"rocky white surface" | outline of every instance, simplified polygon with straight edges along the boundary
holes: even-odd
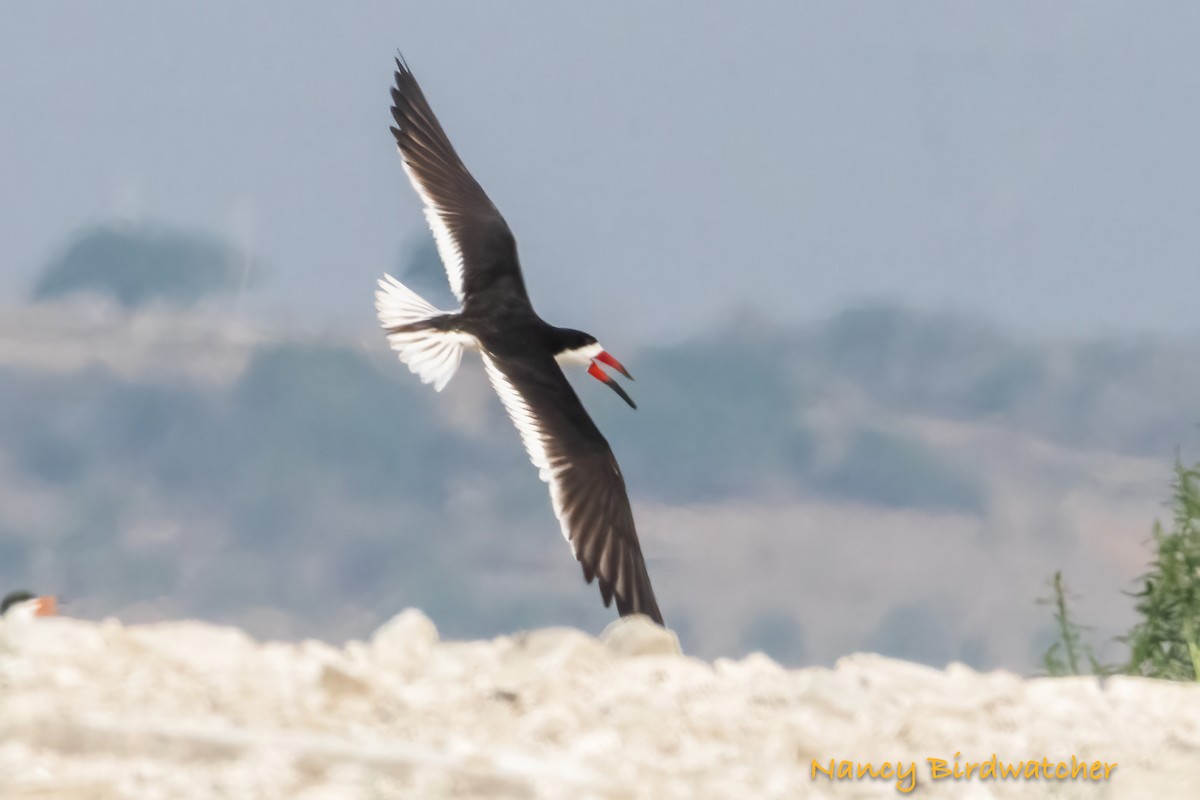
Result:
[[[185,800],[189,798],[604,798],[714,798],[931,797],[1178,798],[1200,796],[1200,686],[1126,678],[1025,679],[1006,673],[979,674],[956,664],[942,671],[870,655],[846,657],[833,669],[784,670],[761,654],[710,663],[679,655],[675,637],[640,619],[620,621],[598,639],[570,629],[539,630],[482,642],[441,642],[430,620],[410,609],[381,628],[369,643],[260,643],[235,630],[186,621],[135,627],[61,619],[0,622],[0,797],[4,800]],[[1117,762],[1108,780],[932,780],[928,757],[954,762],[1029,760]],[[916,787],[903,793],[894,779],[831,780],[811,774],[814,760],[915,764]]]

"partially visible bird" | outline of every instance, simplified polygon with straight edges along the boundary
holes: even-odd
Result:
[[[590,333],[549,325],[534,311],[522,277],[514,238],[505,220],[460,160],[403,58],[397,58],[392,100],[393,132],[406,173],[420,198],[453,291],[462,306],[457,312],[440,311],[387,274],[379,283],[375,305],[391,346],[411,371],[440,392],[455,373],[465,349],[479,350],[488,376],[542,480],[549,484],[552,506],[587,582],[596,580],[606,607],[615,600],[619,615],[642,613],[663,624],[641,550],[623,476],[607,441],[590,418],[558,364],[587,364],[589,374],[613,390],[633,408],[633,399],[599,366],[604,363],[631,379],[628,371]]]
[[[9,593],[0,602],[0,617],[15,618],[26,618],[52,616],[57,615],[57,599],[53,596],[38,596],[26,590],[18,590]]]

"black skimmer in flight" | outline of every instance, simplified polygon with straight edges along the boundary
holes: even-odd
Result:
[[[424,210],[453,291],[462,306],[457,312],[440,311],[389,275],[379,282],[375,305],[391,346],[412,372],[441,392],[456,371],[465,348],[479,350],[487,374],[542,480],[549,484],[552,506],[587,582],[597,580],[606,607],[615,599],[619,615],[642,613],[663,624],[643,558],[623,477],[614,455],[559,367],[563,363],[587,364],[589,374],[606,384],[632,407],[636,405],[600,364],[608,365],[630,378],[629,372],[588,333],[547,324],[534,310],[526,291],[513,236],[505,220],[459,158],[405,62],[398,57],[392,94],[395,137],[404,169],[425,206]]]

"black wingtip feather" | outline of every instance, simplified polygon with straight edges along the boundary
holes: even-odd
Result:
[[[614,595],[612,587],[608,582],[602,579],[598,582],[603,603],[606,608],[611,606]],[[620,603],[620,598],[618,598],[618,603]]]

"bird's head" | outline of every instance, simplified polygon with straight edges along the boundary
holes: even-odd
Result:
[[[27,617],[46,616],[55,616],[57,612],[57,602],[54,596],[45,596],[39,597],[28,591],[18,590],[7,594],[0,603],[0,617],[11,613],[15,616]]]
[[[588,364],[588,374],[610,387],[635,410],[636,404],[619,384],[602,369],[601,363],[614,368],[627,378],[633,380],[627,369],[614,357],[605,350],[595,337],[581,331],[570,329],[558,329],[560,336],[560,348],[555,356],[560,364]]]

